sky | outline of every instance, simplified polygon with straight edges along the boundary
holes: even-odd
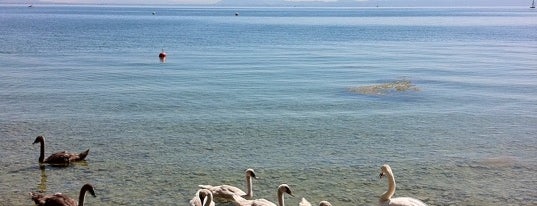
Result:
[[[0,0],[0,3],[21,3],[22,1],[34,4],[44,3],[67,4],[127,4],[150,5],[160,5],[164,4],[181,5],[235,6],[357,6],[355,7],[377,5],[382,6],[405,7],[431,7],[429,6],[466,7],[495,6],[526,6],[531,4],[531,0]]]

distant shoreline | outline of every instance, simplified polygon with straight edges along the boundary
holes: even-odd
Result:
[[[199,3],[195,4],[183,3],[135,3],[131,4],[127,3],[111,3],[107,2],[85,3],[70,3],[62,2],[56,3],[51,0],[47,2],[35,1],[29,1],[22,3],[16,0],[0,0],[0,5],[47,5],[70,6],[81,6],[85,5],[98,6],[132,6],[136,7],[145,6],[154,6],[158,7],[162,6],[193,7],[219,7],[226,8],[230,7],[237,8],[273,7],[278,8],[292,8],[296,7],[305,8],[330,7],[365,8],[439,8],[504,8],[508,7],[519,8],[529,8],[531,1],[526,0],[510,1],[500,1],[494,2],[482,0],[470,2],[462,0],[451,0],[428,2],[427,1],[410,3],[404,0],[397,0],[388,2],[379,0],[366,0],[362,1],[342,0],[328,2],[316,1],[300,1],[270,0],[249,1],[237,0],[222,0],[215,3]]]
[[[109,7],[136,7],[159,8],[163,7],[192,8],[233,8],[237,9],[244,8],[321,8],[356,9],[370,8],[374,9],[378,8],[389,9],[432,9],[436,8],[441,9],[462,9],[466,8],[470,9],[481,8],[514,8],[512,9],[529,8],[525,5],[521,5],[513,6],[515,5],[495,6],[425,6],[374,6],[376,5],[368,6],[308,6],[304,5],[300,6],[284,5],[261,5],[245,6],[235,5],[237,6],[229,5],[201,4],[114,4],[110,3],[102,4],[79,3],[75,4],[57,3],[22,3],[16,2],[18,3],[0,3],[0,6],[19,6],[28,7],[28,5],[36,6],[86,6],[90,7],[93,6],[98,7],[102,6]]]

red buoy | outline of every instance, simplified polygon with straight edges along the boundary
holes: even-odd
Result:
[[[167,54],[165,53],[163,49],[162,48],[162,52],[159,54],[159,58],[165,58]]]
[[[164,63],[166,60],[166,56],[168,55],[164,52],[163,48],[161,53],[159,53],[159,57],[160,61]]]

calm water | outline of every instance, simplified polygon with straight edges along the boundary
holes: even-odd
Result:
[[[254,196],[275,201],[277,185],[288,183],[297,197],[286,198],[288,205],[297,205],[302,196],[313,202],[327,200],[336,205],[377,205],[377,199],[387,188],[386,179],[378,180],[380,165],[387,163],[392,166],[398,183],[396,196],[416,197],[431,205],[537,205],[537,11],[524,8],[421,9],[399,8],[239,8],[41,6],[4,6],[0,7],[0,170],[0,205],[32,205],[27,192],[40,191],[48,193],[62,192],[75,197],[83,183],[95,184],[97,197],[86,198],[88,205],[186,205],[200,184],[232,184],[244,188],[244,168],[254,168],[260,178],[254,181]],[[87,162],[66,168],[39,168],[37,161],[39,146],[30,144],[38,134],[47,137],[46,154],[61,150],[80,151],[91,148]],[[363,94],[351,92],[351,88],[389,83],[398,80],[409,80],[417,89],[381,94]],[[162,48],[169,54],[166,63],[159,62],[158,55]]]

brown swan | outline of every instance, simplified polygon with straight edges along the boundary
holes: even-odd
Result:
[[[94,197],[96,197],[93,187],[91,184],[85,184],[81,189],[80,191],[79,198],[78,202],[75,200],[67,196],[60,193],[57,193],[53,195],[45,195],[41,194],[31,193],[30,192],[31,198],[35,203],[36,205],[41,206],[82,206],[84,205],[85,193],[88,192]]]
[[[89,152],[89,149],[79,154],[75,153],[69,153],[66,151],[58,152],[51,155],[45,159],[44,160],[44,156],[45,138],[42,136],[37,136],[33,144],[40,143],[40,150],[39,163],[46,163],[54,165],[69,165],[70,162],[79,161],[81,161],[85,159]]]

